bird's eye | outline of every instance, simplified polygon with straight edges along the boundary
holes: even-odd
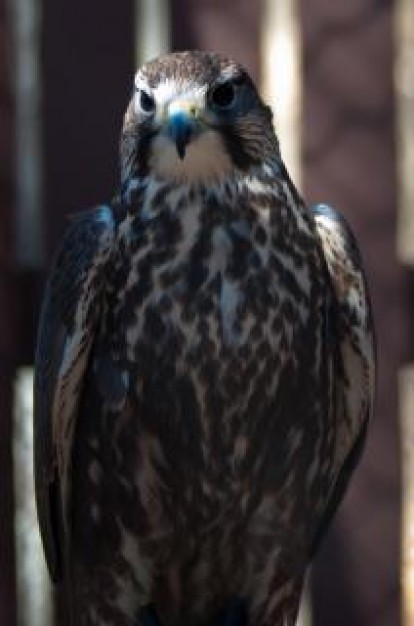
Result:
[[[222,109],[226,109],[230,108],[233,104],[235,100],[235,89],[233,83],[228,81],[215,86],[210,95],[210,100],[213,105],[217,108]]]
[[[155,109],[155,100],[153,96],[147,92],[141,89],[139,91],[139,104],[142,111],[146,113],[152,113]]]

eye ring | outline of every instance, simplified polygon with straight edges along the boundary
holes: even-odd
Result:
[[[139,107],[144,113],[149,114],[153,113],[155,111],[156,105],[154,97],[149,93],[143,89],[139,89],[138,92]]]
[[[232,81],[225,81],[214,86],[211,91],[209,96],[210,102],[216,109],[223,110],[230,109],[233,105],[235,101],[236,97],[236,92],[235,87]]]

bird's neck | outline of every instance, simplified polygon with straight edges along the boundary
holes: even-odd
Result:
[[[269,216],[279,206],[284,205],[293,213],[304,216],[308,212],[282,161],[272,162],[250,169],[249,172],[227,177],[216,183],[193,185],[162,180],[152,176],[131,178],[124,186],[121,193],[121,203],[130,215],[139,215],[141,224],[163,216],[167,213],[171,215],[182,215],[188,213],[201,219],[202,223],[228,223],[236,219],[250,218],[252,211]]]
[[[245,171],[235,169],[225,177],[206,181],[174,181],[155,176],[152,172],[144,177],[139,176],[131,177],[124,182],[120,194],[122,201],[131,204],[138,205],[147,193],[152,194],[155,189],[173,191],[193,196],[221,195],[231,193],[237,195],[242,188],[256,187],[264,184],[269,187],[280,184],[285,181],[296,195],[296,190],[291,181],[283,162],[278,158],[252,167]]]

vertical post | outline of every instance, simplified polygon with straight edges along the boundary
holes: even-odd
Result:
[[[39,533],[34,496],[33,466],[33,370],[29,366],[18,370],[15,382],[15,387],[13,443],[15,512],[14,518],[16,555],[17,609],[17,626],[50,626],[52,622],[52,596],[50,580],[45,561]]]
[[[10,360],[10,353],[2,352],[1,357],[3,361],[0,365],[0,498],[1,505],[0,517],[0,623],[9,626],[14,626],[16,622],[16,608],[15,601],[16,597],[13,528],[13,508],[14,504],[13,495],[11,443],[12,439],[12,424],[11,420],[12,408],[12,390],[13,370]],[[7,283],[4,279],[4,268],[0,266],[0,297],[2,302],[7,301]],[[4,333],[10,333],[11,328],[5,328],[5,324],[2,320],[0,331],[0,347],[4,348],[6,340]]]
[[[136,14],[135,41],[135,54],[136,66],[138,67],[143,63],[169,51],[171,43],[170,28],[170,4],[169,0],[135,0]]]
[[[39,269],[43,260],[42,211],[41,84],[40,61],[40,40],[41,6],[32,0],[16,0],[10,3],[13,38],[14,63],[14,99],[16,110],[14,129],[15,141],[15,160],[14,165],[16,197],[16,208],[14,218],[14,252],[15,269],[26,270]],[[14,387],[13,436],[14,515],[16,577],[16,614],[18,626],[48,626],[51,622],[51,594],[39,534],[34,500],[32,442],[32,376],[21,374]],[[29,308],[31,290],[25,293],[25,308]],[[25,338],[32,344],[34,338],[28,334]],[[32,345],[25,352],[31,355]],[[15,278],[23,276],[14,272]],[[20,314],[19,324],[24,318]]]
[[[281,149],[282,157],[296,186],[300,190],[302,178],[302,71],[300,22],[298,0],[263,0],[262,5],[261,38],[261,91],[266,102],[273,110],[275,126]],[[304,589],[297,626],[311,626],[312,620],[311,600],[308,580]]]
[[[15,256],[17,263],[27,269],[36,269],[41,265],[43,253],[42,226],[42,161],[41,138],[41,87],[40,62],[40,38],[41,4],[32,0],[14,0],[10,5],[12,12],[12,20],[15,62],[14,67],[14,77],[16,116],[15,128],[16,164],[15,170],[16,182],[15,250]]]
[[[398,234],[398,250],[401,261],[414,267],[414,143],[413,139],[414,135],[414,3],[410,0],[397,0],[395,12],[394,35],[396,57],[395,62],[395,78],[397,117],[397,167],[399,190]]]
[[[293,179],[299,189],[301,185],[302,168],[301,157],[301,115],[302,93],[301,35],[300,31],[299,10],[297,0],[264,0],[262,15],[262,38],[261,42],[262,78],[262,93],[267,103],[271,106],[274,113],[276,130],[281,146],[282,156]]]
[[[411,0],[397,0],[395,11],[394,36],[396,57],[395,62],[395,77],[397,120],[397,166],[399,190],[398,232],[398,250],[400,261],[413,270],[414,264],[414,153],[414,6]],[[402,599],[403,626],[411,626],[414,622],[414,435],[414,366],[412,362],[400,372],[399,382],[400,420],[402,451],[402,537],[401,541]]]
[[[0,0],[0,73],[1,85],[0,118],[2,125],[0,135],[0,198],[0,377],[0,625],[15,626],[15,575],[13,529],[13,489],[12,466],[12,391],[15,362],[15,334],[14,286],[11,279],[11,271],[13,255],[12,242],[13,233],[12,226],[12,218],[14,211],[15,183],[14,133],[15,109],[12,78],[14,63],[14,50],[12,34],[11,4],[13,0]]]
[[[400,374],[400,392],[402,447],[402,471],[403,493],[402,528],[402,558],[403,626],[412,626],[414,622],[414,484],[413,480],[414,472],[414,422],[413,418],[414,400],[414,368],[412,365],[403,369]]]

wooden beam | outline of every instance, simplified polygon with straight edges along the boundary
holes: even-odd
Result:
[[[267,104],[271,106],[274,116],[274,124],[280,144],[282,157],[296,186],[301,190],[302,170],[302,68],[301,33],[298,0],[264,0],[262,4],[261,27],[261,92]],[[312,626],[312,612],[310,588],[307,580],[302,597],[297,626]]]
[[[16,596],[13,530],[13,504],[12,449],[12,401],[14,369],[15,365],[16,312],[14,308],[14,287],[11,273],[13,250],[13,241],[12,218],[14,210],[15,184],[15,169],[14,136],[15,112],[13,92],[13,82],[14,52],[12,36],[11,13],[11,0],[1,0],[0,19],[0,121],[1,125],[0,140],[0,309],[0,501],[1,512],[0,517],[0,625],[14,626],[16,622],[15,601]]]
[[[265,100],[272,108],[274,115],[274,123],[280,143],[283,159],[296,185],[300,190],[302,177],[302,153],[301,140],[302,122],[301,118],[302,108],[302,72],[301,39],[298,0],[280,0],[276,3],[272,0],[265,0],[263,4],[262,18],[261,59],[262,93]]]
[[[17,626],[51,626],[53,613],[51,581],[47,569],[40,537],[35,503],[33,467],[33,367],[24,367],[17,371],[14,388],[14,412],[13,445],[15,510],[14,517],[16,555],[17,609]]]
[[[135,56],[137,69],[143,63],[169,51],[171,46],[170,4],[169,0],[135,0]]]
[[[402,262],[412,267],[414,266],[414,145],[413,139],[414,135],[414,3],[410,0],[397,0],[395,12],[394,30],[395,52],[395,79],[397,115],[396,119],[397,137],[397,165],[399,192],[398,230],[398,248],[399,256]]]
[[[15,0],[10,3],[12,20],[11,25],[13,32],[14,69],[13,76],[15,115],[14,133],[15,137],[15,178],[16,200],[14,232],[15,236],[14,257],[18,266],[27,269],[40,269],[43,259],[43,194],[42,165],[43,161],[41,119],[41,95],[42,87],[40,67],[40,44],[41,4],[30,0]]]
[[[399,379],[402,453],[403,508],[402,513],[402,558],[403,626],[412,626],[414,622],[414,484],[413,480],[414,472],[414,365],[405,367],[401,370]]]

